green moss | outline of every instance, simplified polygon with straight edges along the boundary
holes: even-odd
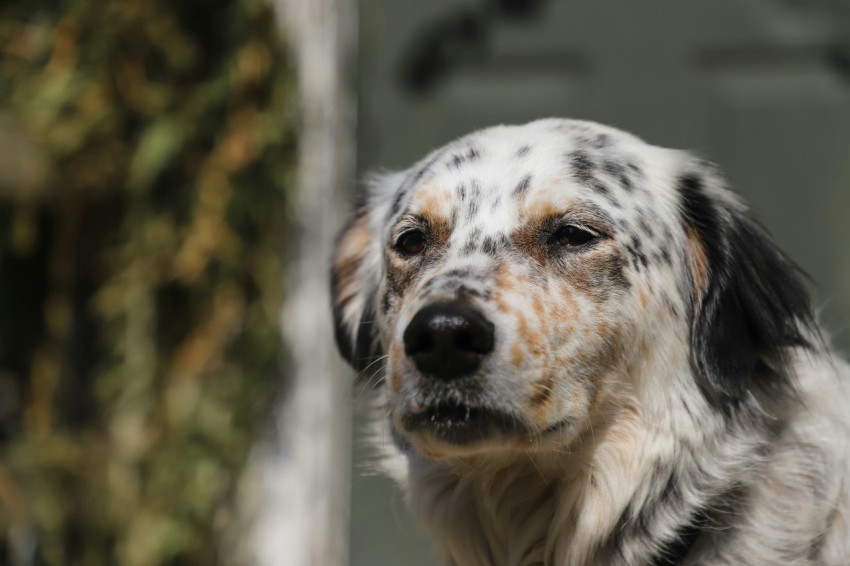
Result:
[[[69,0],[65,2],[13,3],[0,9],[0,143],[19,148],[22,156],[0,182],[0,557],[27,547],[9,538],[10,528],[34,539],[39,560],[49,564],[208,564],[218,561],[217,545],[235,514],[235,493],[252,441],[265,423],[280,383],[281,345],[277,320],[281,296],[284,209],[294,161],[292,75],[267,1]]]

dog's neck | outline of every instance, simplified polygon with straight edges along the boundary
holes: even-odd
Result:
[[[564,449],[532,453],[522,452],[433,462],[415,453],[408,454],[408,484],[412,503],[450,563],[466,565],[487,564],[522,565],[533,564],[572,565],[600,563],[645,563],[665,551],[703,506],[735,484],[745,471],[732,465],[722,468],[718,462],[753,462],[752,446],[717,441],[712,449],[699,454],[690,446],[706,444],[705,437],[722,438],[723,420],[700,405],[680,413],[690,415],[689,422],[673,422],[652,412],[652,402],[625,401],[621,398],[610,404],[606,416]],[[685,366],[667,366],[666,372],[679,371],[681,376],[669,375],[657,395],[677,396],[677,389],[695,383]],[[658,381],[662,365],[649,363],[641,367]],[[700,398],[692,392],[681,390],[676,403]],[[643,517],[639,511],[645,507],[659,510],[659,516]],[[684,469],[670,469],[669,462],[688,462]],[[675,506],[659,503],[673,497],[679,498]],[[695,434],[703,438],[697,443],[690,440]],[[632,554],[625,556],[621,548],[629,548]]]
[[[614,531],[626,510],[662,455],[653,452],[671,449],[674,440],[658,438],[639,423],[637,413],[623,408],[624,416],[612,425],[586,434],[570,448],[560,452],[507,454],[448,461],[431,461],[415,454],[409,455],[409,478],[412,502],[447,555],[457,564],[526,564],[551,563],[550,558],[557,555],[559,564],[582,564],[599,558],[598,552],[607,544],[607,534]]]

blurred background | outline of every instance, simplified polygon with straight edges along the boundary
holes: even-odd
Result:
[[[330,246],[364,174],[377,168],[405,168],[433,148],[476,128],[553,116],[584,118],[616,125],[659,145],[690,149],[719,164],[786,251],[810,274],[822,317],[839,349],[850,351],[850,30],[850,4],[844,0],[391,0],[12,0],[0,8],[0,565],[203,564],[427,565],[438,560],[392,483],[374,472],[373,457],[361,434],[367,406],[332,347],[326,282]]]

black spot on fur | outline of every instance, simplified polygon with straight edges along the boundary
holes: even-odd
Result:
[[[474,179],[471,183],[470,198],[476,201],[480,200],[482,195],[482,190],[480,182]]]
[[[625,162],[625,167],[632,172],[635,176],[640,177],[638,178],[643,177],[643,172],[641,168],[636,165],[636,164],[631,162],[627,162],[626,164]]]
[[[633,187],[630,175],[627,173],[626,168],[623,164],[612,160],[608,160],[603,163],[603,169],[607,174],[616,179],[619,184],[627,191],[631,191]]]
[[[377,339],[375,295],[371,293],[365,297],[365,307],[361,318],[355,330],[356,336],[352,337],[347,330],[347,326],[344,322],[342,309],[334,305],[333,311],[335,340],[340,352],[353,368],[359,372],[364,370],[369,364],[382,355],[381,347]],[[332,280],[332,295],[336,295],[336,282]]]
[[[589,185],[592,190],[598,194],[608,197],[610,197],[610,193],[607,187],[603,183],[593,180],[595,181],[590,181]]]
[[[647,216],[642,209],[638,214],[638,224],[642,231],[650,238],[653,236],[654,232],[652,228],[647,219]]]
[[[529,154],[530,150],[531,149],[529,145],[523,145],[517,150],[516,155],[518,157],[524,157]]]
[[[465,201],[467,197],[467,190],[465,184],[460,184],[457,189],[458,197],[461,202],[465,202]]]
[[[406,191],[402,190],[399,190],[394,199],[391,207],[389,216],[390,218],[396,215],[400,210],[401,204],[403,200],[406,195]]]
[[[612,142],[611,138],[608,134],[602,133],[596,136],[591,143],[592,147],[598,149],[602,149],[610,146]]]
[[[587,151],[581,150],[576,150],[567,154],[567,158],[573,174],[576,180],[584,184],[590,183],[593,179],[593,175],[596,167]]]
[[[454,154],[448,161],[447,166],[450,169],[459,169],[465,162],[474,162],[480,158],[480,152],[474,147],[468,149],[466,152]]]
[[[788,377],[766,368],[783,368],[789,347],[814,347],[804,332],[817,336],[809,298],[795,265],[776,248],[759,225],[706,189],[705,182],[720,183],[718,178],[689,174],[678,179],[678,190],[681,196],[681,212],[684,223],[697,234],[708,264],[707,280],[699,304],[693,308],[691,334],[691,358],[707,398],[721,408],[737,405],[750,392],[787,386]]]
[[[473,253],[478,249],[479,243],[481,236],[481,230],[477,228],[472,231],[469,237],[462,250],[462,255],[469,255]]]
[[[482,246],[482,251],[486,254],[491,256],[495,256],[499,248],[497,240],[489,236],[484,239]]]
[[[531,175],[526,175],[517,185],[512,191],[512,195],[516,197],[521,195],[527,191],[530,185],[531,179]]]

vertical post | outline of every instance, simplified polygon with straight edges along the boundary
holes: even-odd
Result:
[[[263,472],[263,508],[256,527],[256,562],[262,566],[287,565],[342,566],[347,563],[347,533],[350,474],[350,379],[335,350],[329,308],[329,267],[333,239],[347,210],[355,174],[355,102],[352,82],[356,51],[356,0],[274,0],[285,35],[290,39],[296,59],[300,96],[300,149],[296,195],[290,205],[292,229],[286,269],[286,301],[281,320],[285,341],[290,355],[289,380],[292,385],[286,395],[277,422],[277,445]]]

